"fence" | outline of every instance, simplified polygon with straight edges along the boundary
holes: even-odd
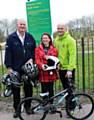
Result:
[[[75,82],[78,90],[82,90],[84,92],[90,91],[93,92],[94,90],[94,39],[92,38],[82,38],[78,40],[77,41],[77,64],[76,75]],[[5,73],[4,64],[4,51],[5,51],[4,49],[0,49],[0,62],[1,68],[0,72],[1,76]],[[62,86],[60,80],[55,83],[55,88],[54,86],[55,91],[62,89]],[[39,91],[39,89],[36,89],[37,94]]]
[[[88,90],[94,90],[94,39],[92,38],[82,38],[82,39],[77,41],[77,64],[76,79],[78,87],[78,89],[83,89],[84,92]]]

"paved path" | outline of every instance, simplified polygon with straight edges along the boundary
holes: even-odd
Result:
[[[73,120],[69,118],[66,118],[66,115],[63,111],[62,115],[63,113],[63,117],[61,118],[60,119],[59,114],[53,114],[51,115],[52,114],[47,115],[46,119],[44,120]],[[0,112],[0,120],[20,120],[18,118],[14,119],[13,117],[13,113],[9,112],[11,113],[7,112],[9,113],[4,112]],[[85,120],[94,120],[94,113],[87,119]],[[27,120],[33,120],[35,119],[31,119],[31,117],[26,119]]]
[[[13,109],[11,99],[8,100],[4,102],[5,101],[1,102],[3,101],[0,101],[0,120],[20,120],[18,118],[14,119],[16,118],[13,118]],[[64,109],[62,112],[62,116],[64,117],[60,118],[59,114],[48,114],[46,118],[44,119],[47,120],[71,120],[73,119],[66,118],[66,113]],[[35,120],[33,115],[32,117],[30,116],[26,116],[26,119],[24,120]],[[94,120],[94,111],[93,114],[87,119],[85,120]],[[86,110],[90,107],[87,105],[85,109]]]

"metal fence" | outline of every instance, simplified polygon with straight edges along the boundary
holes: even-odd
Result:
[[[77,41],[77,67],[75,77],[76,75],[75,81],[76,87],[77,85],[77,90],[83,90],[81,91],[86,92],[88,91],[93,92],[94,90],[94,39],[92,38],[82,38],[78,40]],[[1,65],[0,75],[3,76],[5,72],[4,61],[4,52],[5,50],[0,47],[0,67]],[[60,80],[58,80],[55,84],[54,88],[55,90],[56,91],[62,89],[62,86]],[[40,90],[40,86],[39,88],[34,90],[37,94]]]
[[[89,90],[93,91],[94,89],[94,39],[92,38],[82,38],[79,40],[77,40],[77,65],[76,78],[76,82],[78,86],[78,89],[81,89],[85,92]]]

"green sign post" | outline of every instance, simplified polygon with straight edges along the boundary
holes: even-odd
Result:
[[[48,32],[51,36],[52,30],[51,21],[50,6],[50,0],[32,0],[34,1],[27,2],[26,5],[27,19],[28,27],[28,31],[33,35],[36,40],[37,46],[40,42],[41,36],[44,32]]]

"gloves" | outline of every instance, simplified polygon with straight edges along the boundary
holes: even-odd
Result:
[[[68,70],[66,74],[66,77],[70,78],[71,76],[72,78],[72,71],[70,71]]]

